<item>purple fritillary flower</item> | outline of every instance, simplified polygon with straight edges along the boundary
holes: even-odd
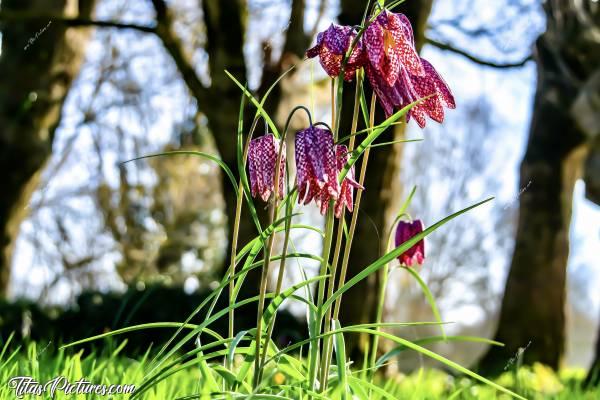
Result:
[[[355,174],[354,167],[353,165],[342,182],[339,196],[335,203],[335,217],[340,218],[346,207],[350,213],[353,209],[353,189],[360,189],[364,190],[364,187],[359,184],[355,179]],[[336,145],[335,149],[338,174],[341,172],[348,160],[350,155],[348,149],[345,145]]]
[[[335,217],[340,218],[346,207],[350,213],[353,209],[353,189],[365,189],[355,180],[354,173],[354,165],[348,172],[341,184],[339,194],[336,199],[324,187],[315,198],[315,201],[319,207],[322,215],[325,214],[329,206],[330,200],[335,199],[334,211]],[[335,145],[336,165],[337,172],[336,177],[341,172],[349,158],[349,153],[347,147],[344,145]]]
[[[366,66],[366,74],[377,97],[387,117],[393,114],[394,110],[402,108],[413,102],[428,96],[435,95],[412,107],[408,114],[407,119],[414,118],[421,128],[425,128],[427,116],[439,123],[443,122],[444,116],[444,106],[453,110],[456,106],[455,100],[449,87],[432,65],[426,59],[421,59],[423,67],[426,72],[424,76],[411,75],[405,68],[401,68],[400,77],[393,87],[388,86],[385,80],[377,71],[370,67]]]
[[[306,52],[307,57],[313,58],[318,56],[321,64],[326,73],[332,78],[337,77],[340,73],[343,60],[356,35],[352,27],[332,24],[328,29],[318,34],[316,45]],[[362,45],[362,41],[358,41],[347,62],[344,72],[344,79],[349,82],[355,77],[356,70],[363,66],[364,60]]]
[[[400,221],[396,227],[395,240],[395,246],[397,247],[423,231],[423,223],[419,220],[415,220],[411,222]],[[425,258],[425,252],[424,239],[422,239],[398,257],[401,265],[410,267],[414,264],[422,265]]]
[[[430,95],[434,95],[411,109],[408,114],[409,117],[414,117],[420,127],[424,128],[426,124],[426,116],[439,123],[443,122],[444,116],[444,106],[450,109],[456,108],[455,99],[448,85],[431,64],[426,60],[421,57],[421,61],[426,73],[425,76],[417,76],[406,73],[402,74],[402,83],[397,85],[398,90],[402,93],[403,100],[399,107],[401,108],[419,99]]]
[[[295,156],[297,172],[296,176],[298,191],[298,200],[299,204],[307,204],[314,199],[320,204],[319,200],[324,192],[337,199],[340,189],[337,180],[337,172],[333,136],[329,130],[312,126],[297,133],[295,139]]]
[[[276,164],[280,148],[280,140],[276,139],[271,133],[251,140],[248,149],[248,164],[250,179],[251,193],[254,198],[259,197],[266,203],[274,191]],[[286,161],[286,154],[285,143],[283,143],[282,157],[281,157],[278,194],[280,198],[283,198]]]
[[[404,100],[400,91],[398,90],[400,81],[395,84],[397,85],[389,86],[384,76],[381,75],[379,71],[374,68],[369,64],[365,68],[366,75],[377,98],[380,104],[383,108],[387,119],[390,116],[394,113],[394,109],[398,107],[404,103]]]
[[[392,86],[399,80],[401,67],[406,68],[412,75],[423,76],[425,72],[415,47],[413,32],[410,22],[405,15],[384,10],[376,18],[366,29],[364,33],[363,44],[370,66],[384,79],[388,86]]]

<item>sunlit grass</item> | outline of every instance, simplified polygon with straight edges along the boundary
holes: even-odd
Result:
[[[39,382],[44,383],[58,376],[65,376],[71,383],[83,378],[95,384],[132,384],[139,388],[150,369],[149,356],[141,355],[134,359],[123,356],[121,352],[123,345],[110,352],[106,351],[102,354],[94,352],[59,350],[53,345],[30,343],[24,348],[14,351],[6,351],[0,359],[0,399],[15,399],[15,392],[7,384],[10,379],[17,376],[30,376]],[[400,399],[469,399],[509,399],[508,395],[500,394],[492,388],[465,377],[455,377],[436,369],[420,369],[408,375],[399,374],[391,378],[378,377],[375,381],[376,389],[372,388],[369,399],[395,398]],[[600,399],[600,389],[585,391],[578,387],[585,374],[583,370],[564,370],[558,375],[540,364],[532,367],[521,367],[516,375],[512,370],[499,377],[495,382],[512,389],[530,399]],[[174,399],[200,394],[201,371],[196,368],[187,368],[159,382],[140,397],[144,399]],[[274,398],[297,398],[301,395],[295,370],[299,365],[292,366],[286,362],[274,365],[264,376],[270,386],[280,388]],[[351,389],[369,391],[368,381],[362,378],[360,371],[351,370],[346,378]],[[67,395],[57,390],[55,399],[88,399],[100,397]],[[116,395],[114,399],[128,399],[130,395]],[[29,397],[24,398],[47,398],[49,397]],[[213,367],[221,364],[216,362]]]

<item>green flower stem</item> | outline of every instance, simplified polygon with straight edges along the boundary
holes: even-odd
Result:
[[[361,189],[357,189],[356,199],[347,238],[345,245],[341,269],[340,276],[338,283],[338,291],[345,283],[345,281],[351,248],[354,234],[363,191]],[[364,187],[364,183],[370,150],[370,146],[364,151],[359,180],[359,184]],[[369,127],[373,128],[374,124],[376,97],[374,93],[371,98],[369,123]],[[338,320],[342,297],[340,295],[336,300],[334,307],[333,319]]]
[[[388,262],[380,272],[380,286],[378,296],[378,303],[376,313],[376,323],[381,323],[383,318],[383,313],[385,306],[385,297],[389,274],[389,264]],[[369,355],[369,371],[371,382],[375,373],[375,364],[377,356],[378,345],[379,339],[379,335],[374,335],[373,340],[373,344],[371,347]],[[379,326],[377,326],[373,329],[379,331]],[[390,251],[389,246],[386,252]]]
[[[330,201],[326,216],[325,237],[322,254],[322,261],[319,274],[322,276],[327,274],[328,264],[331,248],[333,236],[334,214],[334,206],[333,201]],[[312,389],[317,389],[315,383],[319,361],[320,338],[311,345],[310,351],[309,374],[309,382]],[[325,289],[325,280],[320,281],[318,286],[317,307],[317,316],[316,320],[317,328],[315,331],[317,335],[321,335],[322,318],[323,320],[322,306],[324,301]],[[318,390],[322,389],[322,385]]]
[[[291,218],[286,220],[283,247],[279,267],[275,293],[275,299],[281,292],[286,262],[287,252],[291,229]],[[268,327],[264,343],[264,350],[261,359],[261,364],[259,382],[262,378],[262,375],[266,360],[268,347],[273,331],[277,313],[274,313]],[[293,208],[293,198],[289,198],[287,202],[286,211],[286,216],[291,215]]]
[[[262,329],[262,323],[265,300],[266,289],[269,272],[269,268],[273,244],[275,235],[273,231],[269,236],[264,252],[264,260],[261,277],[259,296],[259,301],[257,315],[257,323],[255,339],[255,354],[254,358],[255,364],[253,387],[256,388],[260,381],[260,357]],[[269,215],[268,226],[272,224],[277,218],[277,204],[278,202],[277,191],[274,191],[274,196],[269,207]]]
[[[257,317],[257,325],[255,343],[255,361],[254,388],[257,387],[262,376],[261,363],[260,343],[262,334],[262,323],[266,290],[269,273],[269,268],[273,244],[275,236],[274,231],[269,236],[265,250],[264,262],[261,275],[261,279]],[[276,170],[274,182],[272,200],[270,204],[269,215],[269,226],[278,218],[279,184],[281,178],[279,165],[282,159],[286,132],[284,132],[279,148],[278,156],[275,165]],[[265,354],[268,349],[265,345]],[[286,130],[288,125],[286,122]]]
[[[381,282],[378,295],[378,303],[376,313],[376,324],[380,324],[383,319],[383,313],[385,306],[385,296],[389,275],[389,263],[387,263],[381,272]],[[390,227],[387,237],[386,253],[390,252],[392,247],[392,240],[394,232],[394,229],[403,217],[408,217],[410,220],[410,216],[405,212],[412,199],[416,190],[416,185],[411,191],[406,200],[399,210],[398,214]],[[374,335],[372,349],[370,353],[368,370],[370,375],[371,383],[376,371],[375,367],[378,349],[379,335]],[[376,325],[374,329],[379,332],[380,326]]]
[[[338,227],[334,254],[331,266],[331,275],[327,286],[328,290],[327,295],[327,299],[332,296],[335,284],[335,280],[339,258],[341,251],[341,246],[344,233],[344,212],[338,222]],[[362,89],[362,81],[361,70],[358,70],[356,77],[356,88],[350,139],[348,146],[349,152],[353,152],[354,148],[358,121],[360,102],[360,96]],[[330,365],[333,347],[331,346],[332,342],[332,337],[327,336],[324,340],[323,354],[326,356],[321,359],[321,368],[320,381],[324,389],[327,387],[328,373]],[[324,333],[327,333],[330,329],[330,323],[332,310],[329,307],[325,318]]]
[[[244,193],[242,189],[242,179],[240,178],[238,182],[238,195],[236,201],[236,207],[232,238],[230,257],[229,278],[230,276],[229,293],[229,306],[233,304],[234,300],[235,282],[234,278],[235,272],[235,258],[236,258],[239,230]],[[258,122],[258,117],[254,120],[244,147],[243,156],[243,165],[245,168],[250,140]],[[232,307],[229,312],[228,335],[229,339],[234,337],[234,310]]]
[[[273,242],[275,236],[274,232],[269,236],[265,252],[265,256],[263,268],[261,276],[261,285],[257,320],[255,362],[254,389],[256,388],[262,378],[262,371],[268,350],[269,341],[272,334],[275,319],[274,315],[268,328],[268,332],[265,338],[264,354],[261,357],[260,348],[260,340],[262,333],[262,317],[264,306],[264,300],[268,278],[269,267]],[[279,184],[281,179],[279,166],[282,162],[284,147],[290,122],[295,112],[302,109],[307,113],[311,127],[312,125],[312,117],[309,110],[303,106],[296,106],[290,113],[287,118],[280,142],[279,150],[276,162],[276,171],[274,181],[273,199],[269,213],[270,225],[277,219],[279,194]],[[280,264],[280,268],[277,286],[277,294],[279,294],[281,288],[286,259],[287,247],[290,232],[291,218],[286,221],[285,230],[284,247]],[[291,215],[293,201],[288,197],[288,204],[286,208],[286,215]]]
[[[327,271],[333,238],[334,218],[334,201],[330,201],[329,207],[327,209],[325,224],[325,237],[322,252],[322,260],[319,275],[325,275]],[[310,346],[309,373],[309,384],[312,389],[316,389],[316,379],[318,374],[319,362],[320,338]],[[331,128],[335,142],[337,139],[338,123],[341,107],[336,107],[336,81],[334,77],[331,80]],[[319,281],[318,288],[317,303],[316,330],[313,331],[318,335],[321,335],[321,330],[323,319],[322,305],[324,301],[326,280]],[[343,81],[338,85],[338,97],[341,96],[341,91],[343,87]],[[322,381],[318,389],[320,392],[324,387]]]

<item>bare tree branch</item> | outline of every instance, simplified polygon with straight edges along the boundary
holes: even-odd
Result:
[[[63,24],[72,27],[92,26],[99,27],[125,29],[130,29],[148,33],[156,33],[157,27],[155,26],[142,25],[104,20],[97,20],[80,17],[69,17],[53,14],[26,12],[16,12],[2,11],[0,14],[0,21],[5,22],[45,21],[50,21]]]
[[[164,0],[151,0],[155,10],[157,23],[156,32],[166,49],[173,59],[182,76],[183,79],[197,101],[200,108],[205,105],[200,103],[209,96],[207,89],[202,83],[195,69],[191,56],[185,51],[183,43],[174,31],[174,19]]]
[[[314,25],[311,31],[310,30],[309,38],[312,39],[316,34],[318,30],[321,21],[325,13],[327,6],[328,1],[326,0],[321,0],[318,11],[317,17],[315,21]]]
[[[449,51],[462,56],[475,63],[484,66],[501,69],[510,68],[517,68],[522,67],[529,61],[533,60],[533,56],[529,55],[519,61],[506,63],[501,63],[482,59],[464,50],[455,47],[447,43],[440,42],[434,39],[427,37],[425,42],[443,50]]]

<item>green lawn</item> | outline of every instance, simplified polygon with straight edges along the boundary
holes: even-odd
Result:
[[[43,346],[32,343],[17,351],[5,350],[0,356],[0,399],[16,399],[15,389],[10,389],[8,382],[12,377],[29,376],[42,383],[63,375],[72,383],[84,377],[95,384],[124,384],[141,386],[145,374],[149,372],[150,357],[128,358],[120,354],[121,347],[103,355],[99,354],[57,350],[52,344]],[[441,371],[432,369],[417,371],[409,375],[386,380],[380,378],[375,382],[378,389],[366,395],[371,399],[393,398],[408,399],[510,399],[508,395],[498,393],[488,386],[481,385],[466,377],[453,377]],[[495,381],[530,399],[600,399],[600,390],[585,392],[578,388],[585,371],[564,371],[557,375],[540,365],[530,368],[521,368],[516,376],[514,371],[508,372]],[[197,366],[188,368],[168,377],[143,394],[143,399],[174,399],[199,393],[200,372]],[[299,398],[298,388],[293,389],[294,379],[288,368],[275,367],[266,375],[271,387],[281,387],[280,392],[267,396],[254,396],[255,399]],[[57,390],[55,399],[75,399],[112,398],[108,396],[66,394]],[[360,373],[355,372],[347,378],[360,384]],[[114,399],[127,399],[129,395],[114,395]],[[50,398],[46,395],[42,397],[34,396],[24,396],[30,399]],[[367,386],[362,385],[363,390],[368,391]],[[331,397],[336,398],[335,393],[330,393]]]

